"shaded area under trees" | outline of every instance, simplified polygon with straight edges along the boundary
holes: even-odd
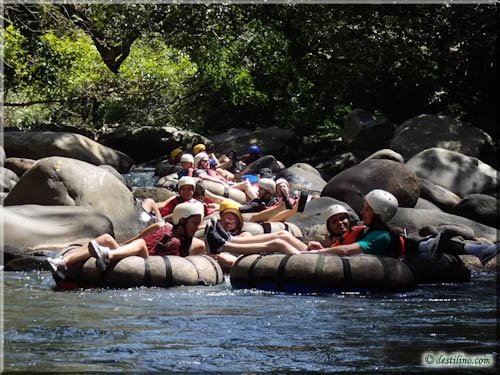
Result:
[[[376,113],[381,113],[397,123],[422,113],[436,113],[462,118],[498,139],[495,97],[496,91],[496,5],[475,4],[455,6],[444,5],[206,5],[177,5],[143,4],[125,5],[81,4],[67,5],[49,4],[29,5],[5,5],[3,38],[4,46],[4,81],[7,125],[24,129],[56,126],[74,126],[94,134],[113,126],[170,125],[203,133],[220,132],[231,127],[258,127],[275,126],[294,129],[298,134],[328,139],[340,135],[345,114],[355,106]]]

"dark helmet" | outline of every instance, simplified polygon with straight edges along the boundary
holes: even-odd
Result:
[[[252,154],[258,154],[260,153],[260,149],[259,146],[255,145],[251,145],[248,150],[249,153]]]

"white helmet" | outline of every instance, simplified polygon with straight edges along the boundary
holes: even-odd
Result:
[[[188,185],[192,186],[194,189],[196,184],[194,178],[187,176],[183,176],[185,177],[182,177],[178,180],[177,187],[179,189],[183,186]]]
[[[328,221],[332,216],[343,213],[348,215],[349,216],[347,209],[343,206],[339,204],[334,204],[330,206],[329,206],[323,214],[325,221]]]
[[[286,179],[282,178],[278,178],[280,179],[276,180],[276,186],[280,185],[281,184],[286,184],[288,187],[289,183]]]
[[[180,162],[189,162],[193,164],[194,164],[194,158],[192,154],[183,154],[181,157]]]
[[[365,200],[372,209],[374,213],[380,215],[382,222],[386,223],[388,221],[395,215],[398,208],[398,201],[394,195],[384,190],[376,189],[371,191],[365,196]]]
[[[197,168],[198,168],[198,165],[201,160],[209,160],[209,157],[207,153],[203,152],[199,152],[194,158],[194,167]]]
[[[192,216],[197,215],[201,215],[203,220],[204,208],[202,203],[198,201],[195,202],[186,202],[178,204],[173,210],[172,221],[174,225],[178,225],[181,219],[187,219]]]
[[[260,178],[258,182],[258,186],[266,190],[272,192],[270,193],[275,193],[276,189],[276,184],[274,180],[267,178]]]

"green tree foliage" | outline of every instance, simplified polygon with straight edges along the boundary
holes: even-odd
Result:
[[[7,106],[6,123],[27,128],[42,123],[70,124],[91,129],[114,125],[172,125],[205,133],[222,131],[230,127],[278,126],[293,129],[299,134],[322,138],[331,138],[341,135],[344,115],[355,106],[383,114],[397,123],[422,113],[437,113],[460,117],[496,136],[495,84],[496,62],[496,11],[494,5],[416,5],[412,6],[344,5],[238,5],[230,4],[168,5],[160,4],[106,5],[98,4],[66,5],[47,4],[43,5],[6,5],[4,37],[6,102],[17,106]]]

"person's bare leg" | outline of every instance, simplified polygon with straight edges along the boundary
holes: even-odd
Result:
[[[288,243],[281,239],[274,239],[274,240],[263,242],[257,243],[243,244],[230,242],[226,242],[222,249],[224,252],[228,252],[240,254],[249,254],[270,253],[277,252],[287,254],[300,254],[301,252]]]
[[[234,174],[233,174],[225,169],[223,168],[218,168],[220,167],[216,168],[216,172],[224,178],[229,181],[233,181],[234,179]]]
[[[197,238],[193,238],[191,247],[190,251],[190,255],[202,254],[206,254],[205,245],[204,241]]]
[[[76,250],[72,251],[62,257],[67,267],[75,263],[87,260],[91,256],[88,249],[88,244],[85,244]],[[107,234],[103,234],[94,240],[100,245],[105,246],[111,249],[115,249],[119,247],[119,245],[116,241],[111,235]]]
[[[161,220],[162,218],[160,212],[156,203],[153,199],[149,198],[145,198],[142,202],[142,208],[148,213],[154,212],[155,216],[158,219],[156,220]]]
[[[254,190],[254,189],[248,180],[246,180],[235,184],[230,187],[235,188],[244,192],[250,200],[256,199],[258,196],[258,192]]]
[[[214,203],[219,204],[225,199],[228,199],[221,196],[217,195],[213,193],[208,190],[205,190],[205,199],[206,199]]]
[[[224,270],[224,268],[228,269],[232,266],[238,257],[227,252],[223,252],[219,254],[217,254],[216,259],[217,261]]]
[[[298,210],[298,199],[290,210],[285,210],[276,214],[268,219],[267,221],[272,222],[283,222],[285,221],[290,217],[296,214]]]
[[[254,214],[251,218],[251,222],[255,222],[258,223],[266,221],[270,221],[270,218],[272,218],[279,214],[281,212],[286,209],[285,205],[282,201],[278,206],[273,207]]]
[[[63,260],[66,266],[67,267],[68,267],[73,264],[79,262],[84,261],[90,257],[90,254],[88,250],[88,245],[86,244],[75,250],[63,256]]]
[[[294,249],[298,249],[300,251],[307,249],[307,245],[287,231],[282,230],[277,232],[250,236],[233,236],[230,242],[236,244],[252,244],[265,242],[279,239],[291,245]]]
[[[125,245],[123,245],[114,250],[110,251],[108,256],[110,261],[117,261],[124,258],[131,256],[139,256],[145,258],[147,258],[149,255],[146,243],[143,239],[137,239]]]

